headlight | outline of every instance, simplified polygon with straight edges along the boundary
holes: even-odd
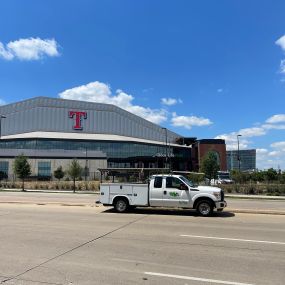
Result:
[[[221,198],[221,193],[219,192],[213,192],[213,194],[219,201]]]

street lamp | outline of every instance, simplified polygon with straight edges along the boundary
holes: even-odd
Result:
[[[87,147],[86,145],[85,152],[85,172],[84,170],[85,178],[85,184],[87,182],[87,178],[88,164],[87,148]]]
[[[161,129],[165,130],[165,169],[167,165],[167,160],[168,156],[167,151],[167,128],[164,127]]]
[[[237,136],[238,149],[238,153],[237,157],[238,161],[238,167],[240,173],[240,157],[239,142],[239,137],[243,136],[239,134]]]
[[[0,115],[0,140],[1,138],[1,131],[2,127],[1,129],[2,122],[2,119],[5,119],[7,117],[3,115]]]

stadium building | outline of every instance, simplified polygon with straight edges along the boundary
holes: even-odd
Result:
[[[32,176],[41,177],[52,177],[53,172],[59,165],[65,170],[70,162],[74,158],[78,159],[82,167],[88,169],[89,179],[93,179],[100,168],[163,168],[171,165],[172,170],[179,170],[188,171],[192,169],[191,158],[191,147],[184,144],[187,139],[183,140],[181,136],[113,105],[107,104],[86,102],[43,97],[34,98],[0,107],[1,120],[0,125],[0,171],[6,172],[10,178],[13,173],[13,161],[15,157],[22,153],[29,158],[32,168]]]
[[[34,98],[0,107],[0,171],[5,172],[10,179],[14,179],[13,168],[13,162],[16,156],[23,154],[27,156],[32,167],[32,177],[39,178],[52,178],[54,171],[60,166],[66,171],[72,159],[76,158],[85,170],[84,175],[87,180],[101,177],[98,169],[122,168],[143,169],[158,168],[170,168],[177,171],[198,171],[200,163],[207,151],[216,151],[221,168],[225,168],[226,161],[224,140],[197,140],[193,137],[187,138],[173,132],[113,105],[108,104],[43,97]]]

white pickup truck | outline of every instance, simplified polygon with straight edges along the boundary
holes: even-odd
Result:
[[[183,176],[179,175],[153,175],[150,179],[149,184],[109,183],[102,183],[100,186],[100,202],[105,206],[113,205],[117,212],[124,212],[131,208],[138,206],[141,207],[155,207],[196,209],[199,214],[203,216],[208,216],[212,214],[213,210],[222,211],[227,205],[226,201],[224,201],[224,193],[220,188],[208,186],[195,186],[193,183]]]

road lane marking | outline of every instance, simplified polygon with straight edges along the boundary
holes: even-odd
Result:
[[[219,280],[202,278],[187,276],[177,275],[167,274],[152,272],[143,272],[147,275],[162,277],[174,278],[177,279],[190,280],[204,282],[221,284],[234,285],[253,285],[255,284],[244,283],[229,281]]]
[[[285,245],[285,242],[276,242],[272,241],[256,240],[241,239],[231,238],[216,237],[206,236],[188,235],[179,235],[182,237],[198,238],[209,239],[223,240],[236,241],[244,242],[261,243],[272,244]]]

